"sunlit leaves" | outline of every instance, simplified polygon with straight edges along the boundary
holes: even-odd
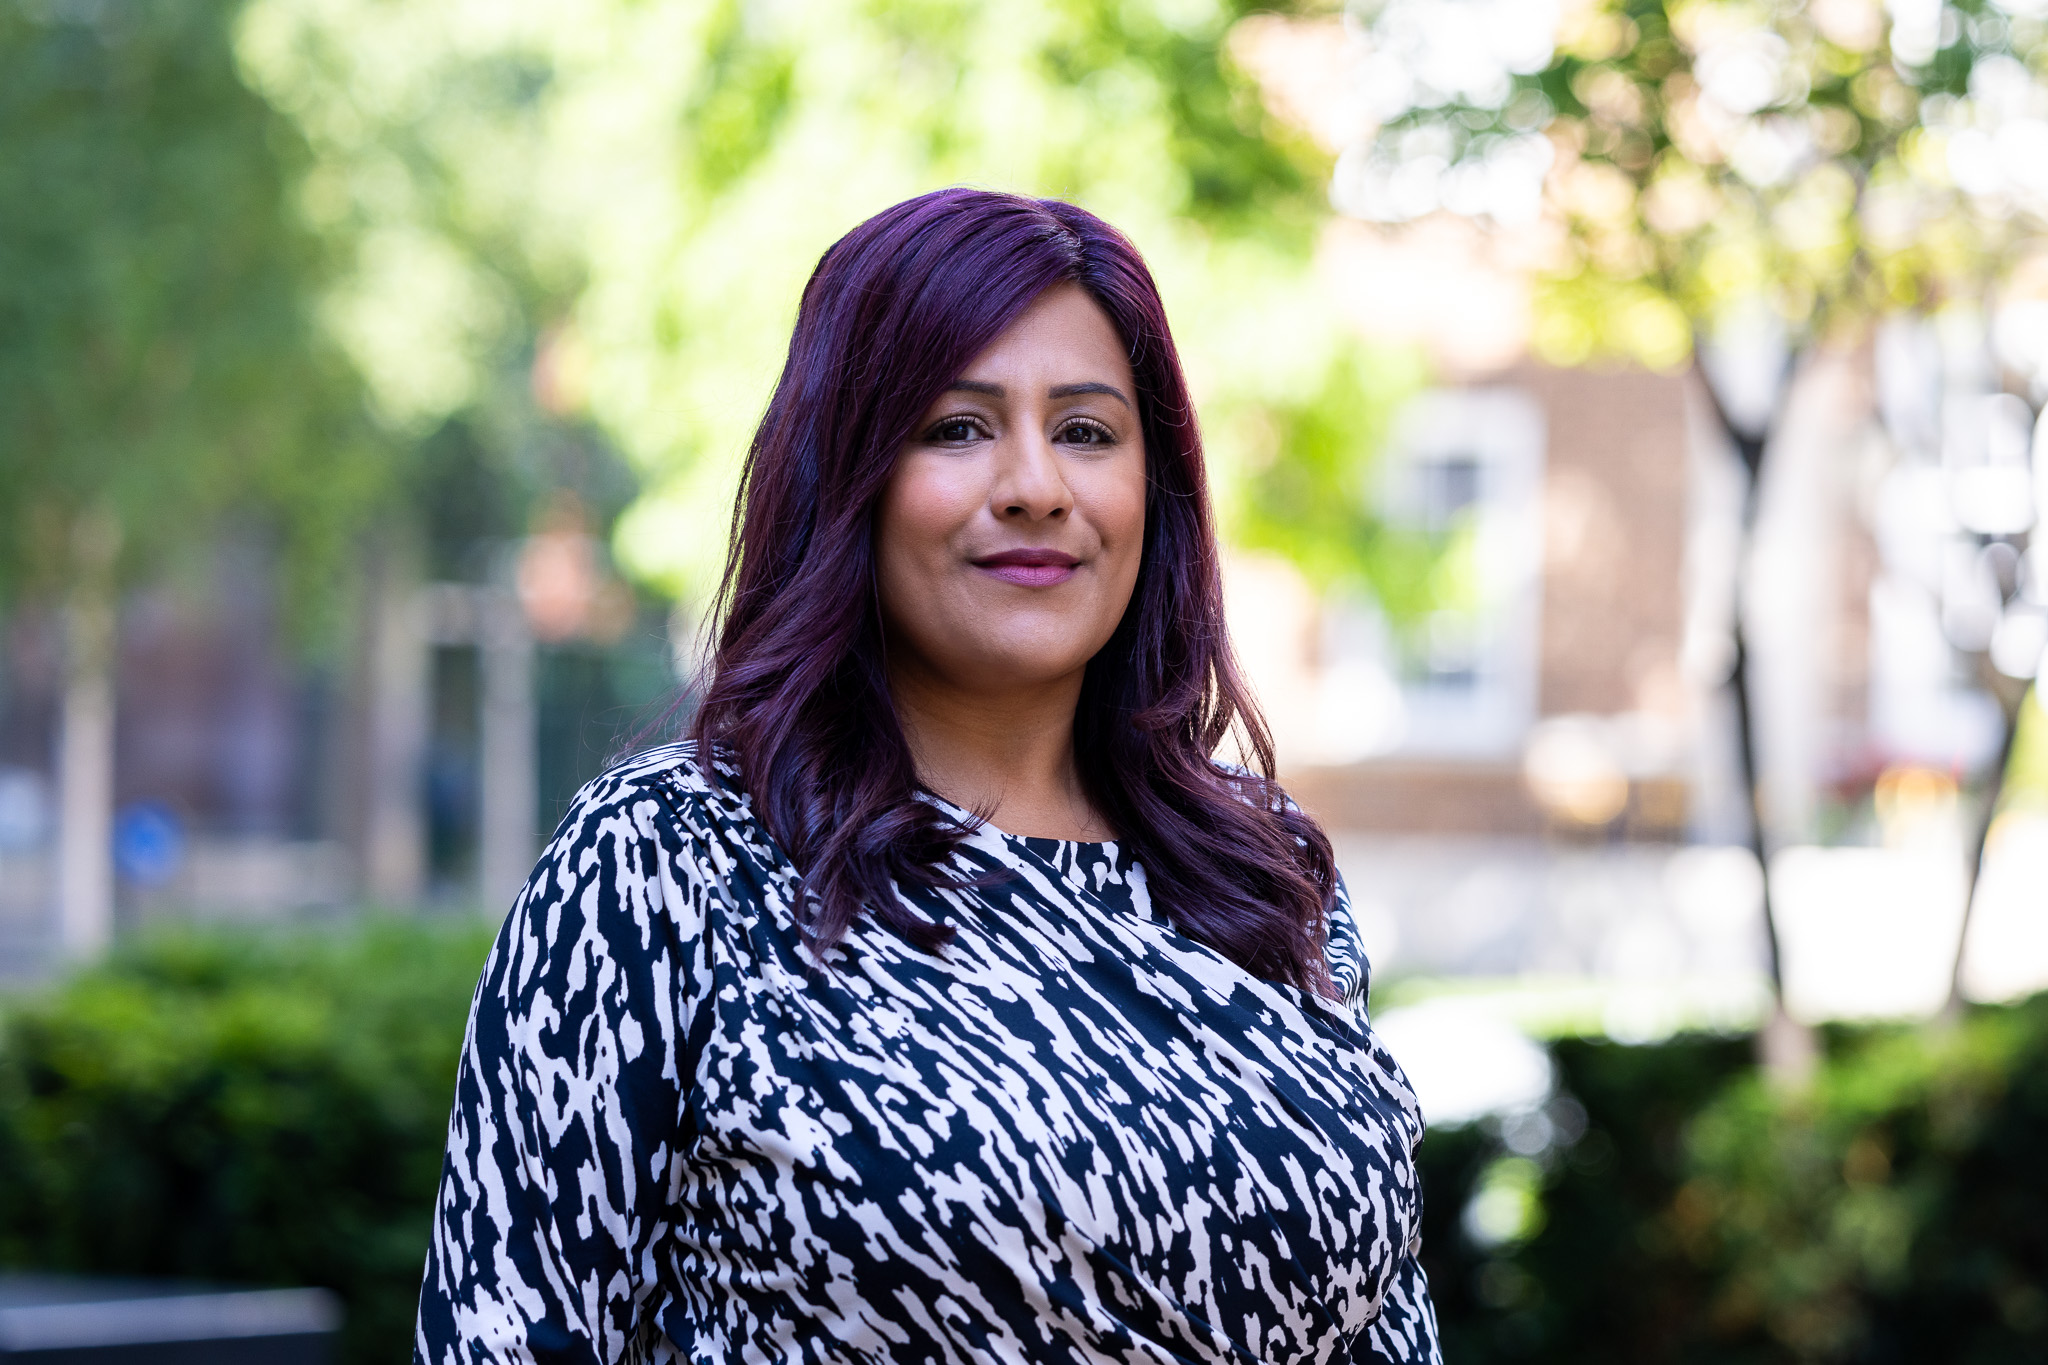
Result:
[[[1210,0],[1055,0],[999,5],[970,0],[642,0],[522,0],[451,5],[420,0],[253,0],[241,41],[249,78],[304,128],[318,158],[305,184],[309,213],[355,244],[355,269],[328,312],[393,419],[415,430],[491,398],[486,379],[533,346],[535,391],[548,412],[595,422],[637,467],[645,492],[620,520],[614,542],[624,565],[671,594],[701,598],[719,568],[738,461],[779,367],[800,289],[822,250],[849,227],[892,202],[952,182],[1067,196],[1101,212],[1135,237],[1157,273],[1202,403],[1226,520],[1252,474],[1238,435],[1267,414],[1300,411],[1341,343],[1345,327],[1310,275],[1310,249],[1322,215],[1326,156],[1269,117],[1224,49],[1239,6]],[[1373,414],[1337,411],[1353,460],[1369,454]]]
[[[1734,299],[1764,295],[1807,336],[1880,312],[1980,293],[2009,265],[2030,221],[2048,220],[2048,17],[2023,4],[1882,4],[1875,0],[1589,0],[1564,14],[1550,58],[1480,99],[1466,91],[1406,108],[1385,121],[1370,145],[1385,167],[1378,202],[1351,207],[1369,217],[1407,218],[1439,209],[1503,220],[1500,210],[1461,189],[1461,179],[1485,167],[1488,139],[1539,126],[1556,153],[1542,189],[1543,213],[1564,230],[1536,346],[1554,359],[1617,352],[1664,368],[1686,358],[1673,317],[1642,301],[1654,294],[1697,327]],[[1480,0],[1441,0],[1445,10],[1484,8]],[[1398,40],[1372,28],[1376,44]],[[1381,6],[1361,8],[1373,25]]]
[[[1454,603],[1456,578],[1442,575],[1444,539],[1388,526],[1378,515],[1380,491],[1372,481],[1377,468],[1364,457],[1384,444],[1392,415],[1427,379],[1415,354],[1402,349],[1350,345],[1336,352],[1324,366],[1318,386],[1294,401],[1277,403],[1245,413],[1240,438],[1252,467],[1236,537],[1245,545],[1288,555],[1319,588],[1367,585],[1392,617],[1409,620]]]

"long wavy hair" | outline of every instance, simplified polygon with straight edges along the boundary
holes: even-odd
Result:
[[[919,779],[888,688],[875,569],[877,507],[903,445],[936,397],[1048,287],[1079,284],[1106,313],[1127,349],[1138,393],[1148,480],[1143,557],[1130,604],[1112,638],[1088,664],[1074,725],[1075,760],[1089,799],[1146,871],[1151,896],[1178,929],[1264,979],[1327,995],[1332,989],[1323,950],[1336,881],[1329,840],[1273,783],[1273,743],[1228,647],[1216,545],[1197,424],[1159,293],[1136,248],[1103,220],[1061,201],[951,188],[897,204],[850,231],[824,254],[803,294],[784,370],[747,455],[720,596],[714,648],[691,729],[700,751],[732,760],[757,815],[804,876],[804,932],[821,958],[863,912],[926,951],[938,951],[954,933],[901,902],[897,886],[958,884],[947,861],[968,830],[920,794]],[[1234,729],[1246,767],[1220,765],[1214,755]]]

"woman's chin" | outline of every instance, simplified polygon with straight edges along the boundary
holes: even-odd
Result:
[[[955,656],[942,669],[955,683],[989,695],[1009,695],[1055,689],[1069,684],[1083,672],[1094,651],[1068,637],[1056,640],[1010,640],[998,647]]]

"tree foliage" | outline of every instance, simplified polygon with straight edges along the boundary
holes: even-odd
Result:
[[[1349,398],[1324,384],[1347,332],[1311,277],[1311,249],[1326,209],[1327,158],[1267,115],[1254,84],[1225,55],[1240,0],[1054,0],[1005,6],[954,0],[807,0],[767,7],[726,0],[530,4],[453,12],[421,0],[254,0],[240,31],[243,69],[311,145],[310,211],[358,246],[330,313],[389,416],[424,427],[482,400],[494,364],[529,353],[549,409],[595,423],[635,464],[645,491],[621,520],[615,544],[628,567],[673,594],[702,595],[718,569],[737,461],[779,366],[802,281],[830,241],[891,201],[958,182],[1076,198],[1131,232],[1158,273],[1202,402],[1226,517],[1242,509],[1257,442],[1307,411],[1366,455],[1378,415],[1329,405]]]
[[[1980,298],[2024,250],[2048,209],[2048,10],[2023,0],[1881,5],[1874,0],[1597,0],[1570,7],[1555,45],[1454,68],[1385,95],[1382,123],[1339,172],[1339,194],[1356,213],[1395,221],[1442,209],[1505,222],[1545,220],[1556,241],[1536,343],[1547,358],[1570,364],[1596,352],[1621,353],[1667,368],[1685,361],[1695,329],[1713,324],[1731,301],[1764,297],[1804,336],[1815,339],[1883,313]],[[1419,0],[1370,0],[1358,7],[1381,50],[1419,50],[1447,39],[1418,27]],[[1480,12],[1487,0],[1453,0],[1442,8]]]
[[[1265,405],[1245,418],[1244,457],[1250,468],[1235,536],[1241,545],[1285,555],[1320,589],[1355,590],[1368,585],[1378,603],[1396,620],[1418,620],[1434,609],[1453,605],[1456,594],[1442,591],[1448,538],[1419,529],[1389,526],[1378,514],[1377,462],[1371,457],[1386,446],[1399,407],[1422,387],[1426,376],[1420,356],[1407,349],[1353,345],[1340,346],[1326,361],[1321,385],[1298,401]]]
[[[326,266],[324,245],[300,222],[293,183],[305,149],[291,127],[239,80],[229,37],[237,6],[219,1],[136,0],[136,4],[18,4],[0,8],[0,591],[48,592],[76,571],[83,537],[121,545],[121,564],[143,571],[212,536],[224,515],[238,514],[285,533],[309,588],[376,490],[385,456],[361,422],[351,370],[314,324],[312,287]]]

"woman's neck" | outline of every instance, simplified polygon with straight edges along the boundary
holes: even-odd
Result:
[[[922,784],[955,805],[986,815],[993,825],[1009,834],[1093,842],[1114,837],[1086,797],[1073,751],[1073,724],[1081,687],[1081,674],[1050,683],[991,692],[954,687],[919,670],[891,668],[890,684],[895,708]]]

